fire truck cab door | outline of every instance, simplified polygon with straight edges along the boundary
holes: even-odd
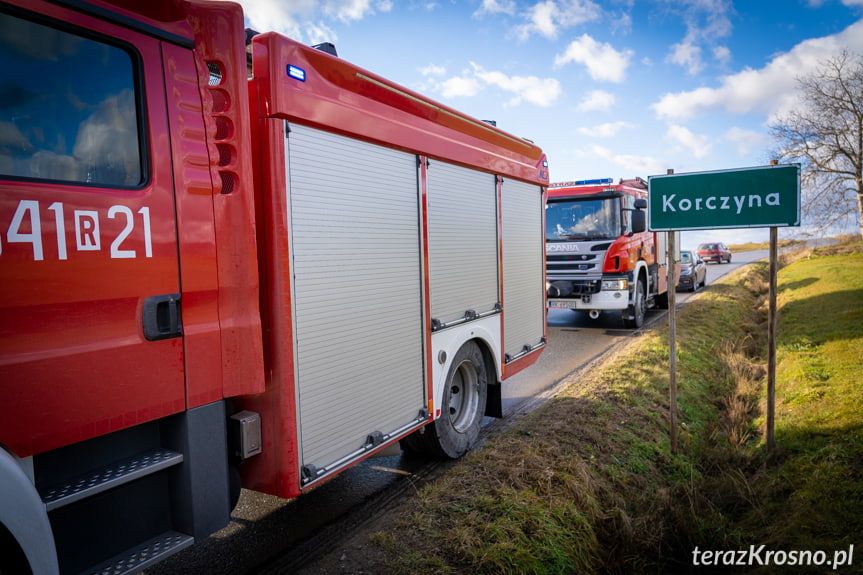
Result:
[[[0,61],[5,62],[0,101],[0,403],[5,409],[0,421],[0,442],[23,457],[165,416],[185,408],[182,322],[175,209],[161,49],[159,40],[59,6],[42,4],[39,18],[23,9],[0,10]]]

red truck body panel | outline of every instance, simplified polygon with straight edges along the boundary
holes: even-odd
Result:
[[[221,393],[225,397],[263,392],[264,388],[263,349],[259,303],[259,285],[255,214],[251,129],[248,119],[249,102],[245,76],[246,64],[245,37],[242,9],[234,3],[198,1],[190,4],[190,19],[196,38],[196,65],[199,78],[206,75],[208,66],[215,66],[220,72],[219,82],[211,81],[202,94],[205,107],[204,114],[209,143],[209,170],[213,208],[218,289],[219,326],[222,374]]]
[[[181,411],[185,408],[183,340],[144,341],[139,325],[143,296],[180,292],[171,156],[155,152],[168,146],[167,112],[164,97],[151,100],[147,117],[149,172],[145,184],[123,191],[89,186],[0,180],[0,232],[3,240],[0,271],[0,403],[9,408],[0,422],[0,436],[16,454],[23,457]],[[154,93],[164,93],[158,41],[54,5],[44,5],[42,12],[101,33],[135,40],[143,75],[155,83]],[[17,233],[23,237],[18,242],[9,240]]]
[[[203,49],[196,53],[76,12],[44,3],[41,13],[133,44],[147,90],[144,158],[149,169],[144,184],[118,194],[116,189],[55,184],[0,181],[0,231],[3,235],[0,295],[0,403],[14,407],[0,423],[0,436],[18,456],[27,456],[155,419],[228,396],[264,390],[249,135],[244,74],[224,74],[224,82],[231,82],[229,103],[214,111],[210,92],[229,94],[221,85],[199,92],[199,74],[207,74],[204,58],[245,71],[244,35],[228,32],[242,29],[242,13],[236,4],[207,5],[207,17],[198,34],[217,39],[210,53]],[[141,333],[141,307],[146,296],[181,293],[183,338],[146,342]],[[166,27],[179,33],[189,28],[178,23]],[[225,180],[233,182],[230,194],[221,188]],[[221,6],[223,20],[213,17]],[[202,111],[202,99],[211,109]]]

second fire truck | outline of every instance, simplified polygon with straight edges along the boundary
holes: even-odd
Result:
[[[667,234],[646,231],[646,215],[648,191],[647,182],[640,178],[616,182],[609,178],[558,183],[549,186],[546,214],[546,251],[548,304],[550,308],[562,308],[586,312],[594,320],[604,312],[620,312],[625,327],[636,328],[643,326],[646,310],[651,307],[664,308],[668,306],[668,286],[666,268]]]

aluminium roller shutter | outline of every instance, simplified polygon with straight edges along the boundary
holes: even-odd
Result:
[[[525,346],[531,349],[540,343],[544,335],[544,324],[545,320],[543,271],[544,263],[544,241],[542,222],[544,208],[541,188],[536,185],[507,179],[503,182],[501,196],[503,252],[503,264],[504,352],[506,356],[516,357],[524,353]]]
[[[420,410],[426,407],[424,372],[421,263],[417,161],[414,155],[292,123],[286,143],[290,238],[293,283],[295,356],[301,465],[326,475],[360,456],[368,435],[377,432],[387,435],[416,423]]]
[[[438,161],[431,161],[428,169],[427,184],[429,244],[429,268],[431,317],[445,324],[464,317],[467,309],[479,313],[491,312],[499,301],[498,276],[497,203],[496,179],[494,175]]]

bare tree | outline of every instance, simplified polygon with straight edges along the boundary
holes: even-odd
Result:
[[[771,133],[779,145],[778,156],[782,162],[801,162],[804,197],[802,208],[805,221],[821,229],[825,229],[842,220],[856,217],[861,235],[863,235],[863,57],[843,49],[839,54],[820,63],[820,67],[812,74],[798,78],[800,93],[800,105],[770,126]]]

